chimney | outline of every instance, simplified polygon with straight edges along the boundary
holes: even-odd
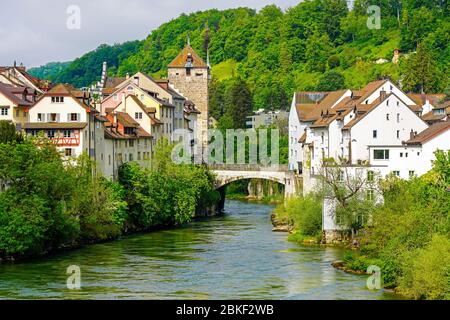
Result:
[[[135,77],[134,78],[134,84],[137,86],[139,86],[139,77],[137,76]]]
[[[126,75],[126,79],[127,81],[130,77],[129,73],[127,71]]]
[[[417,132],[414,132],[411,128],[410,135],[410,139],[416,138],[415,137]]]

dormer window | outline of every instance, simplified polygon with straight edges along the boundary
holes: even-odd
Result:
[[[51,102],[54,103],[64,103],[64,97],[61,97],[57,96],[55,97],[51,97]]]
[[[135,133],[134,128],[132,127],[125,127],[124,131],[125,133],[126,134],[131,135]]]

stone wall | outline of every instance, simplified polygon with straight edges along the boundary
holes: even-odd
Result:
[[[184,96],[195,104],[196,108],[202,113],[198,115],[197,122],[197,137],[202,143],[207,141],[207,135],[209,111],[209,97],[208,92],[210,76],[210,71],[206,68],[195,68],[191,69],[191,75],[187,76],[185,68],[168,68],[168,74],[169,82]]]

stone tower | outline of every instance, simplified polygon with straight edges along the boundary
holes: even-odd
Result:
[[[198,116],[197,121],[197,129],[196,135],[199,143],[204,146],[207,140],[207,135],[209,112],[209,96],[208,92],[210,77],[210,68],[208,64],[204,62],[202,58],[198,55],[188,42],[187,44],[177,57],[168,65],[168,77],[169,81],[181,94],[194,103],[197,109],[201,112]]]

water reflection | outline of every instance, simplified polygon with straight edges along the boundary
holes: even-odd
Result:
[[[230,201],[226,205],[227,216],[197,222],[176,229],[129,236],[114,242],[89,246],[79,250],[25,263],[0,265],[0,298],[101,299],[309,299],[384,299],[393,297],[382,291],[368,291],[365,286],[365,277],[346,274],[331,267],[330,263],[340,257],[341,251],[334,248],[321,248],[313,246],[301,246],[287,242],[285,234],[272,232],[270,221],[271,206]],[[66,288],[66,268],[70,265],[78,265],[81,269],[81,290],[71,291]]]

